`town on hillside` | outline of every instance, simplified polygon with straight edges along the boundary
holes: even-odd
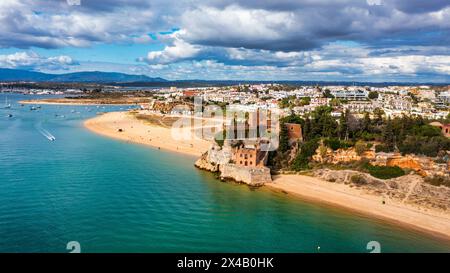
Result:
[[[411,172],[417,173],[435,185],[449,185],[450,155],[450,90],[448,86],[391,86],[381,87],[359,86],[301,86],[297,87],[275,84],[258,84],[222,87],[181,89],[173,88],[160,90],[153,95],[149,104],[142,104],[142,108],[158,114],[190,116],[194,114],[194,98],[201,98],[203,106],[214,105],[222,108],[226,112],[226,108],[247,113],[244,117],[226,121],[221,132],[217,132],[215,140],[216,144],[204,157],[204,162],[197,164],[203,168],[219,171],[219,165],[228,166],[221,171],[223,178],[231,177],[257,186],[270,180],[270,173],[297,172],[326,168],[343,168],[361,171],[382,179],[395,178]],[[259,111],[278,111],[279,144],[276,151],[267,151],[260,148],[266,140],[262,132],[250,134],[258,137],[248,138],[250,128],[261,128],[261,124],[256,124],[253,115],[258,116]],[[224,133],[236,130],[240,123],[246,131],[241,137]],[[272,125],[270,119],[264,121],[263,127],[269,134]],[[245,179],[242,169],[250,169]],[[188,107],[175,107],[181,104]],[[231,175],[227,173],[240,173]]]

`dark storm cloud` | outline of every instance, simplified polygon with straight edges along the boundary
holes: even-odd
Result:
[[[182,62],[203,63],[199,66],[217,67],[227,66],[259,69],[264,66],[293,72],[297,67],[300,73],[339,73],[343,75],[361,75],[366,72],[379,75],[423,71],[445,74],[449,72],[448,63],[450,36],[450,1],[436,0],[278,0],[213,0],[209,1],[191,0],[170,1],[166,0],[81,0],[81,6],[69,6],[66,0],[45,1],[41,0],[9,0],[0,2],[0,48],[40,48],[89,47],[96,44],[109,44],[160,43],[164,49],[150,52],[145,56],[140,56],[139,60],[154,66],[165,66]],[[164,36],[159,34],[174,28]],[[22,58],[33,58],[26,54]]]
[[[439,0],[422,1],[418,0],[379,0],[381,4],[374,4],[377,0],[364,1],[358,0],[282,0],[278,1],[260,0],[241,0],[231,1],[219,0],[207,1],[183,0],[171,2],[159,0],[154,1],[140,0],[105,0],[101,1],[81,0],[81,6],[69,6],[66,0],[48,1],[15,0],[0,4],[0,47],[24,47],[35,46],[48,48],[70,46],[85,46],[90,43],[101,41],[111,43],[150,33],[161,31],[176,27],[187,30],[183,38],[188,42],[206,46],[291,51],[309,50],[318,48],[330,42],[341,40],[350,40],[368,44],[375,43],[388,43],[392,45],[412,42],[418,44],[430,43],[428,39],[420,39],[422,33],[439,30],[443,35],[437,35],[436,41],[444,40],[450,27],[447,20],[431,15],[430,12],[442,10],[449,5],[449,1]],[[402,41],[401,36],[413,35],[411,39]],[[444,17],[449,15],[447,10]]]
[[[231,4],[227,1],[214,1],[208,5],[192,8],[183,14],[180,26],[188,30],[184,38],[191,43],[212,46],[239,47],[258,49],[293,51],[315,49],[327,43],[339,40],[349,40],[367,44],[376,43],[389,43],[393,45],[405,43],[430,44],[430,39],[419,39],[423,33],[439,30],[436,41],[445,39],[446,31],[450,29],[449,21],[426,12],[431,11],[441,10],[447,6],[439,1],[427,4],[421,4],[417,1],[413,1],[410,7],[409,1],[383,1],[378,4],[368,4],[371,2],[346,0],[336,1],[292,1],[284,0],[282,1],[235,1]],[[412,36],[410,39],[401,39],[401,36]],[[448,9],[444,16],[449,14]]]
[[[392,0],[394,7],[401,11],[408,13],[418,13],[433,12],[438,11],[446,7],[450,6],[450,1],[448,0],[410,0],[406,1],[402,0]]]

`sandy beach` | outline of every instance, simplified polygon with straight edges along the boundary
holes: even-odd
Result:
[[[274,177],[274,182],[270,184],[266,184],[270,189],[283,192],[310,201],[323,203],[351,210],[357,213],[364,214],[398,224],[405,227],[428,233],[434,236],[443,238],[450,241],[450,214],[442,213],[437,211],[420,209],[387,199],[385,200],[385,204],[382,204],[382,199],[378,196],[366,194],[357,189],[340,184],[332,183],[313,177],[301,175],[280,175]]]
[[[129,112],[110,112],[95,117],[84,122],[85,127],[92,131],[105,136],[129,142],[147,145],[156,148],[185,154],[195,156],[199,156],[208,150],[210,142],[202,139],[194,138],[187,140],[177,140],[172,137],[172,133],[170,128],[145,123],[135,118]],[[120,128],[123,132],[118,132]]]
[[[96,105],[104,106],[109,105],[107,106],[127,105],[136,105],[133,103],[108,103],[88,102],[55,102],[39,100],[22,100],[24,101],[19,101],[20,104],[35,105],[62,105],[83,106],[98,106]]]
[[[79,105],[77,106],[84,105],[139,105],[147,103],[150,101],[150,98],[142,97],[132,98],[134,97],[120,97],[116,98],[112,97],[96,98],[87,98],[81,97],[83,98],[49,98],[26,100],[22,100],[18,102],[22,104],[43,105]]]

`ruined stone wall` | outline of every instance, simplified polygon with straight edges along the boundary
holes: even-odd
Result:
[[[272,181],[270,173],[270,169],[266,167],[248,167],[238,166],[234,164],[224,164],[219,166],[220,174],[221,179],[232,179],[239,182],[245,183],[252,186],[261,186]]]

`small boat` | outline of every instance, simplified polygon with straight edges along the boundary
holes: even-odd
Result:
[[[30,110],[33,111],[37,110],[37,108],[33,106],[32,107],[31,105]]]
[[[12,118],[14,116],[12,114],[8,114],[7,116],[8,118]]]
[[[6,96],[5,100],[5,104],[4,108],[6,109],[10,109],[11,108],[11,104],[8,102],[8,98]]]
[[[40,133],[50,141],[54,141],[56,140],[56,136],[55,138],[51,133],[46,130],[41,128],[40,130],[39,128]]]

